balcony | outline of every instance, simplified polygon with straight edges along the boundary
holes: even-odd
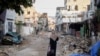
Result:
[[[82,18],[78,17],[76,18],[64,18],[62,19],[62,23],[73,23],[82,22]]]

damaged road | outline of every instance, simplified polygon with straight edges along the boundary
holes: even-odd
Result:
[[[46,36],[46,34],[42,35],[44,34],[40,34],[39,36],[31,36],[33,35],[25,37],[24,36],[25,39],[22,44],[18,45],[12,45],[8,46],[10,45],[6,46],[0,46],[0,51],[3,52],[7,53],[9,56],[46,56],[47,53],[49,40],[47,36],[50,34],[48,32]],[[45,36],[45,37],[44,38],[44,36]]]

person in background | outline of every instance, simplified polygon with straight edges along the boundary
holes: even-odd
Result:
[[[58,37],[56,32],[54,31],[52,31],[50,38],[49,46],[49,50],[48,51],[47,56],[56,56],[56,50],[57,46],[56,48],[57,45]]]
[[[37,27],[35,27],[36,33],[37,36],[39,32],[39,28]]]

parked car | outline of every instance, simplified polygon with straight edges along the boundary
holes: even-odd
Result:
[[[19,34],[15,32],[8,32],[2,40],[2,44],[18,44],[22,43],[23,39],[20,34]]]

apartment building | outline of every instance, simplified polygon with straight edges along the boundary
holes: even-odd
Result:
[[[68,1],[65,0],[65,6],[68,11],[85,11],[89,10],[90,5],[90,1],[92,0],[66,0]]]
[[[17,15],[16,20],[16,22],[21,22],[23,24],[21,28],[21,31],[20,32],[24,35],[29,35],[35,32],[35,28],[37,27],[38,23],[38,18],[40,14],[37,12],[34,6],[35,0],[33,0],[33,6],[29,7],[26,8],[22,6],[22,9],[24,13],[19,16],[20,15]]]
[[[35,32],[35,28],[37,27],[38,23],[38,21],[39,13],[36,11],[34,6],[26,8],[22,8],[24,12],[25,13],[17,17],[17,21],[19,19],[20,22],[21,20],[24,24],[24,25],[21,32],[26,35],[27,35],[31,34]]]
[[[62,26],[62,15],[61,11],[66,9],[64,8],[66,7],[57,7],[56,10],[56,23],[55,21],[56,25],[56,30],[58,31],[62,31],[61,24]]]
[[[90,9],[91,0],[64,0],[64,4],[65,6],[64,7],[65,9],[59,11],[60,15],[57,15],[56,17],[61,17],[61,20],[60,20],[57,18],[56,22],[57,20],[57,22],[60,21],[61,22],[61,26],[58,27],[64,29],[62,31],[67,33],[68,31],[68,33],[71,32],[75,32],[75,30],[79,31],[81,26],[82,26],[81,22],[85,19],[83,18],[87,18],[84,16],[86,14],[87,16],[87,11],[91,10]],[[73,27],[73,25],[74,25],[74,26]],[[77,28],[78,27],[80,28]]]
[[[48,30],[50,31],[55,30],[55,20],[57,20],[53,17],[48,17]]]
[[[40,30],[44,30],[44,31],[48,30],[48,14],[47,13],[43,13],[43,15],[42,13],[38,20],[38,29]]]

